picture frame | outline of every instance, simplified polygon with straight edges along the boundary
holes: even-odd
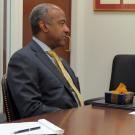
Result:
[[[135,11],[135,0],[93,0],[93,10],[96,11]]]

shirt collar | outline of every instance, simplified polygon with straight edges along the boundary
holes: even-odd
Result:
[[[47,52],[51,50],[47,45],[34,36],[32,38],[44,51]]]

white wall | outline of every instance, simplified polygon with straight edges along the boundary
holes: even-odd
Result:
[[[84,51],[85,47],[84,49],[85,40],[84,42],[85,36],[84,37],[85,29],[84,28],[85,24],[84,20],[85,14],[85,10],[83,9],[86,9],[81,7],[85,7],[85,3],[80,0],[72,0],[72,11],[71,22],[72,20],[71,25],[72,23],[71,28],[71,36],[72,34],[71,43],[71,65],[75,72],[79,78],[79,79],[81,86],[81,91],[84,96],[85,90],[86,89],[85,86],[85,81],[84,83],[85,79],[84,72],[85,65],[84,56],[85,56]]]
[[[3,8],[4,4],[3,6],[3,0],[0,0],[0,81],[2,79],[3,67]],[[0,87],[0,112],[4,111],[2,110],[3,106],[2,97],[1,84]]]
[[[112,60],[115,54],[135,54],[135,12],[93,12],[93,1],[91,0],[72,0],[72,4],[73,8],[72,13],[73,14],[72,19],[72,47],[71,64],[80,78],[81,82],[81,87],[83,96],[87,99],[92,97],[103,96],[105,91],[108,91],[111,73]]]
[[[8,0],[7,3],[8,7],[7,10],[8,8],[7,15],[7,64],[9,60],[9,59],[15,51],[21,48],[22,48],[22,35],[23,19],[22,21],[23,15],[23,0]]]

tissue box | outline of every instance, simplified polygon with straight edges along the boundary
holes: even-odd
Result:
[[[106,92],[105,95],[105,103],[117,104],[121,105],[128,104],[132,104],[133,103],[134,93],[135,92],[129,92],[125,94],[118,94],[110,92]]]

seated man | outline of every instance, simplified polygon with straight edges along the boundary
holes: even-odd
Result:
[[[69,28],[67,27],[66,22],[65,14],[62,9],[55,5],[47,3],[49,4],[40,4],[33,8],[30,15],[30,21],[33,35],[32,40],[27,46],[21,49],[14,54],[11,58],[9,62],[8,69],[7,78],[9,89],[16,107],[19,113],[20,118],[36,115],[44,113],[59,111],[65,109],[81,106],[83,106],[83,101],[81,96],[78,90],[80,89],[78,80],[74,73],[67,63],[62,59],[56,56],[59,62],[50,54],[51,50],[61,46],[65,46],[65,40],[69,32]],[[63,73],[66,72],[66,75]]]

